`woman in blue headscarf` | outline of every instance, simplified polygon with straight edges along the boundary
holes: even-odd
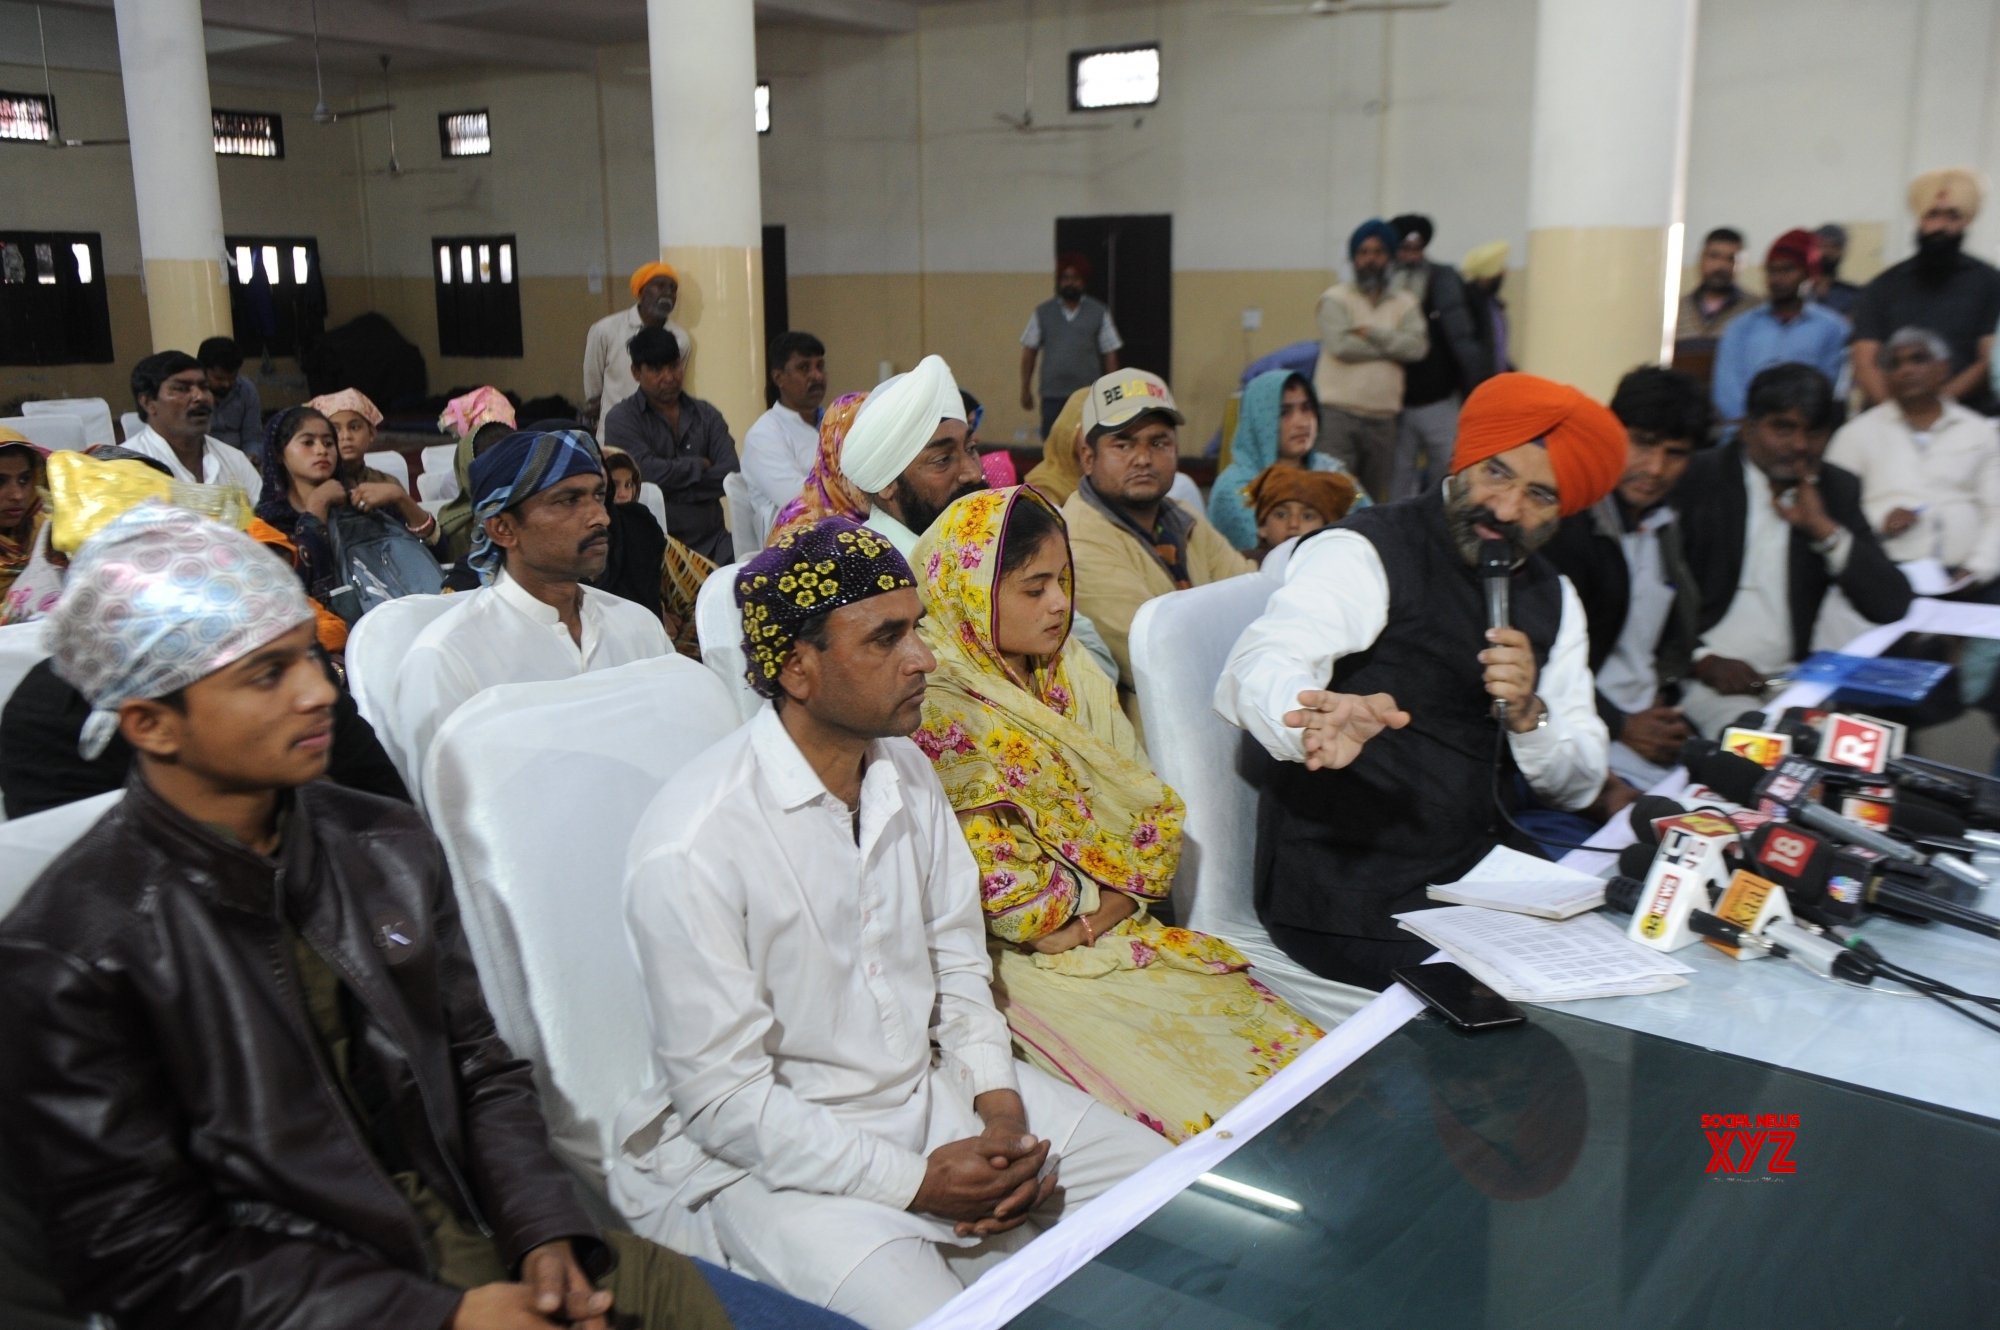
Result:
[[[1295,371],[1273,370],[1255,377],[1243,390],[1236,429],[1231,442],[1231,460],[1216,479],[1209,498],[1208,513],[1211,522],[1237,549],[1248,552],[1259,544],[1256,518],[1244,491],[1265,469],[1274,465],[1298,466],[1318,471],[1345,472],[1346,468],[1337,460],[1314,449],[1319,419],[1319,405],[1309,380]],[[1368,506],[1371,499],[1357,484],[1356,508]]]

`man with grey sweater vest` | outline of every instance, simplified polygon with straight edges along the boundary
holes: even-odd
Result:
[[[1021,408],[1034,411],[1036,398],[1034,378],[1038,354],[1041,362],[1039,389],[1041,408],[1040,434],[1044,439],[1070,396],[1120,367],[1117,352],[1123,345],[1107,306],[1084,292],[1091,265],[1081,254],[1067,253],[1059,256],[1055,296],[1035,308],[1021,337]]]

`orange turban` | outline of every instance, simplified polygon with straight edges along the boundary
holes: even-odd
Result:
[[[1451,470],[1454,475],[1473,464],[1530,442],[1544,442],[1552,462],[1562,515],[1567,516],[1587,509],[1611,491],[1623,473],[1629,448],[1626,431],[1612,412],[1575,388],[1529,374],[1512,372],[1493,376],[1476,387],[1463,403]]]
[[[1294,501],[1303,502],[1321,514],[1328,524],[1339,520],[1351,509],[1357,494],[1357,485],[1353,478],[1345,473],[1311,471],[1302,466],[1275,464],[1258,474],[1243,491],[1260,523],[1280,504]]]
[[[650,262],[635,269],[631,276],[629,284],[632,297],[636,300],[644,286],[654,278],[667,277],[679,285],[679,276],[677,270],[671,265],[661,262]]]

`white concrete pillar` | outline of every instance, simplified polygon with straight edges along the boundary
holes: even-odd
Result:
[[[230,302],[223,265],[224,239],[200,0],[116,0],[115,10],[145,284],[154,350],[179,349],[193,354],[202,339],[231,332]]]
[[[756,70],[753,0],[647,0],[660,256],[681,274],[680,301],[674,317],[692,332],[696,346],[690,389],[722,411],[738,441],[764,408],[764,349],[760,173],[753,104]]]
[[[1621,375],[1638,363],[1669,360],[1678,299],[1698,0],[1647,0],[1643,3],[1608,3],[1604,0],[1539,0],[1531,137],[1526,286],[1518,364],[1607,398]]]

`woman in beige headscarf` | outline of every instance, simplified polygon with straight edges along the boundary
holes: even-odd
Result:
[[[1081,477],[1077,457],[1077,445],[1081,430],[1083,406],[1089,390],[1087,386],[1072,393],[1057,417],[1044,443],[1044,459],[1027,473],[1025,482],[1034,486],[1059,507],[1075,492]]]

